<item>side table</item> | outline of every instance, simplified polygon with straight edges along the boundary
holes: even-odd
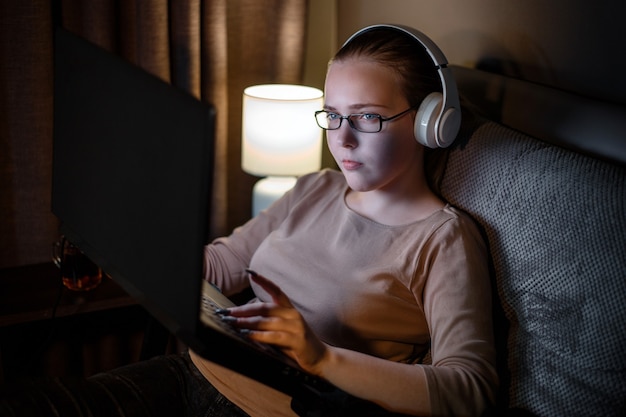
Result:
[[[111,339],[111,332],[121,332],[128,340],[130,332],[144,332],[147,315],[134,299],[112,280],[105,276],[100,285],[92,290],[83,292],[72,291],[62,286],[59,269],[52,262],[47,263],[0,269],[0,383],[14,375],[19,366],[14,364],[20,361],[28,363],[33,357],[41,357],[33,353],[43,351],[46,337],[38,337],[45,334],[70,335],[72,348],[83,339],[87,340],[93,350],[93,340],[98,338],[98,328],[87,329],[80,325],[110,327],[102,330],[105,340]],[[50,366],[60,369],[62,365],[53,363],[63,361],[68,355],[62,357],[53,351],[47,360],[52,362]],[[73,370],[77,372],[85,370],[82,362],[77,358],[78,364]],[[106,362],[109,358],[96,353],[96,359]],[[76,334],[75,329],[86,329],[85,333]],[[40,341],[39,346],[31,340]]]

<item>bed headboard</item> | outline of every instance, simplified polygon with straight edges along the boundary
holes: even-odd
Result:
[[[588,98],[561,90],[484,71],[451,65],[452,70],[465,105],[469,105],[489,119],[547,142],[586,154],[622,164],[626,164],[626,106]]]

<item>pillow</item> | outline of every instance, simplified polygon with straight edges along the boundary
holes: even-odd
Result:
[[[496,316],[497,334],[505,338],[503,348],[499,352],[503,357],[501,406],[520,408],[541,416],[567,415],[594,416],[623,416],[626,409],[626,195],[626,168],[586,156],[545,143],[493,122],[470,118],[464,122],[456,144],[450,149],[435,152],[429,158],[429,169],[436,190],[452,204],[466,211],[480,223],[486,235],[492,256],[497,302],[506,320],[501,323]]]

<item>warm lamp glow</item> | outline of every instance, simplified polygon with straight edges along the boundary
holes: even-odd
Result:
[[[244,90],[243,101],[242,150],[242,169],[248,173],[259,176],[303,175],[320,169],[321,163],[322,131],[315,122],[314,112],[322,108],[323,102],[323,94],[321,90],[311,87],[292,85],[269,84],[249,87]]]
[[[306,86],[275,84],[251,86],[244,90],[243,99],[242,144],[242,167],[245,172],[258,176],[270,176],[258,183],[253,192],[253,216],[265,208],[295,184],[295,177],[319,170],[321,166],[322,131],[317,125],[314,118],[314,112],[321,109],[323,104],[323,94],[321,90]],[[288,176],[293,177],[279,179]]]

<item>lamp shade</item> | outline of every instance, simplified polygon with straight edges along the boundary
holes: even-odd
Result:
[[[313,113],[323,107],[323,94],[321,90],[307,86],[276,84],[267,84],[248,87],[244,90],[243,99],[242,144],[242,167],[245,172],[258,176],[296,176],[319,170],[321,165],[322,130],[317,126]]]

